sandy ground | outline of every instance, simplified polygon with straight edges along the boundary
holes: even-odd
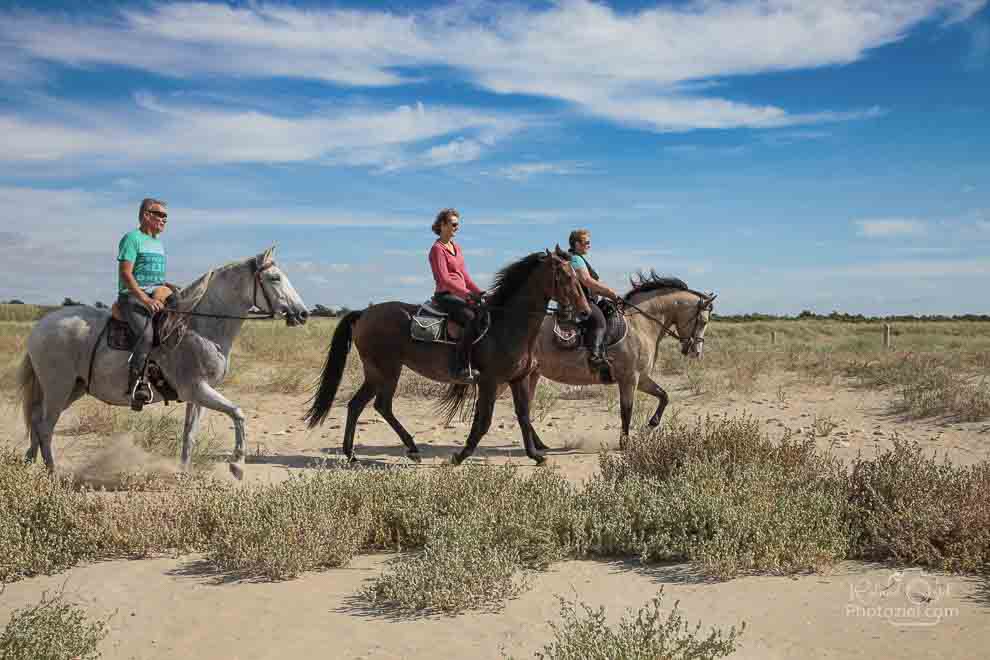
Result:
[[[346,568],[311,574],[286,583],[216,583],[195,557],[104,563],[79,567],[57,576],[31,579],[10,585],[0,599],[0,623],[15,608],[36,601],[42,591],[62,587],[96,617],[116,610],[103,652],[108,660],[139,658],[470,658],[529,657],[552,637],[547,621],[558,617],[557,594],[606,607],[613,621],[627,608],[639,608],[664,586],[667,607],[678,600],[689,621],[725,627],[747,621],[739,658],[866,658],[985,658],[990,644],[990,588],[982,579],[910,572],[898,577],[891,569],[846,562],[827,575],[740,578],[719,584],[696,579],[686,566],[640,567],[630,563],[564,562],[535,577],[532,588],[498,612],[445,617],[392,618],[362,609],[353,596],[365,581],[379,574],[385,558],[363,556]],[[773,435],[811,427],[815,418],[828,418],[837,426],[817,442],[849,460],[860,451],[869,456],[899,435],[962,464],[987,458],[990,424],[941,420],[909,421],[890,413],[890,394],[836,386],[814,386],[792,381],[765,381],[754,394],[693,398],[675,379],[663,383],[672,394],[669,410],[688,422],[698,415],[751,414]],[[311,432],[299,422],[305,396],[241,396],[231,393],[248,414],[249,480],[276,481],[338,451],[345,409],[337,405],[325,425]],[[561,400],[536,428],[553,449],[550,465],[577,483],[595,473],[600,444],[617,445],[618,412],[609,412],[603,400]],[[418,470],[432,469],[462,445],[468,429],[464,422],[445,429],[422,400],[396,398],[396,414],[415,435],[427,458]],[[493,428],[473,459],[531,467],[522,450],[509,399],[498,402]],[[356,447],[367,462],[405,462],[400,442],[369,405],[362,418]],[[56,436],[57,461],[68,470],[89,463],[106,438]],[[914,588],[936,596],[920,609],[892,617],[883,608],[909,605],[904,594]],[[0,409],[3,420],[0,441],[23,445],[13,406]],[[210,413],[205,421],[220,431],[226,448],[233,445],[228,420]]]

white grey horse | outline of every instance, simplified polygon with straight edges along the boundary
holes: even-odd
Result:
[[[169,341],[151,351],[150,359],[155,361],[182,401],[187,402],[181,454],[182,469],[188,469],[194,437],[203,407],[225,413],[232,419],[235,431],[235,448],[229,468],[236,478],[242,478],[245,455],[245,418],[240,408],[214,389],[229,372],[232,345],[253,306],[274,318],[284,318],[290,327],[307,322],[307,308],[287,277],[272,261],[273,247],[255,257],[212,270],[178,293],[178,309],[190,311],[188,329],[173,347]],[[72,306],[49,313],[37,322],[27,340],[27,351],[19,371],[24,420],[31,438],[26,460],[34,462],[39,448],[48,470],[54,470],[51,440],[59,416],[75,401],[87,393],[110,405],[129,406],[126,390],[129,352],[109,348],[103,334],[109,315],[107,311],[84,306]]]

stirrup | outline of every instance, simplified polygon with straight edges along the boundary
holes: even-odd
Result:
[[[149,383],[143,377],[136,380],[130,395],[130,399],[131,409],[135,411],[141,411],[144,405],[151,404],[154,400],[154,392]]]

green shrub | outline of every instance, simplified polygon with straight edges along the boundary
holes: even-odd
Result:
[[[735,652],[738,641],[745,630],[744,622],[738,632],[734,626],[726,633],[714,628],[707,637],[699,638],[701,623],[692,629],[679,611],[679,603],[675,602],[673,609],[663,619],[661,607],[663,592],[662,587],[660,593],[634,615],[629,610],[616,628],[609,628],[604,607],[594,610],[582,602],[579,606],[561,598],[560,624],[551,623],[555,639],[534,656],[542,660],[711,660],[728,656]]]
[[[49,597],[46,591],[37,604],[14,611],[7,625],[0,636],[0,658],[7,660],[94,660],[101,657],[97,647],[108,634],[108,620],[89,621],[84,611],[79,607],[65,601],[61,593]]]

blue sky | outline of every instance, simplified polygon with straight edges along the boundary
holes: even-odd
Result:
[[[461,242],[473,275],[484,287],[498,268],[531,251],[564,244],[573,227],[592,230],[591,261],[610,285],[622,292],[629,274],[643,268],[682,277],[695,288],[719,291],[719,312],[987,313],[990,296],[990,16],[985,0],[764,0],[610,3],[574,1],[530,3],[215,3],[122,2],[0,3],[0,255],[0,299],[109,301],[114,295],[116,240],[135,225],[138,201],[148,195],[169,201],[170,278],[183,284],[210,267],[278,244],[277,257],[308,304],[363,306],[370,301],[424,299],[433,291],[426,255],[433,238],[428,227],[438,209],[452,205],[462,212]]]

